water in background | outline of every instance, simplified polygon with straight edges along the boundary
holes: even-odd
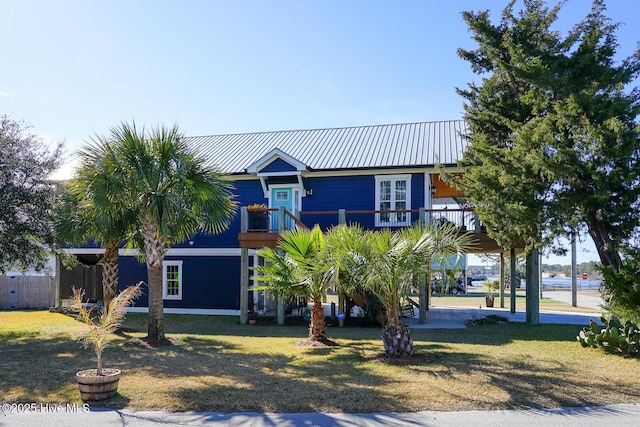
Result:
[[[542,281],[543,289],[548,288],[564,288],[571,289],[571,278],[543,278]],[[600,279],[590,279],[584,280],[578,277],[577,282],[578,289],[592,289],[597,290],[600,288],[602,280]]]
[[[543,289],[562,289],[571,290],[571,278],[543,278],[542,283]],[[602,280],[600,279],[591,279],[583,280],[581,277],[577,277],[577,283],[578,289],[587,290],[597,290],[600,288]],[[524,278],[521,282],[521,288],[525,288],[526,284]],[[474,281],[473,286],[481,285],[483,282]],[[487,277],[487,280],[498,280],[498,277]]]

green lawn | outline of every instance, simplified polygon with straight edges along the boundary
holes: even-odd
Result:
[[[104,354],[105,366],[124,370],[117,396],[98,405],[118,408],[215,411],[306,412],[310,411],[355,412],[492,409],[597,405],[640,401],[640,361],[608,355],[594,349],[582,349],[575,339],[577,326],[508,324],[478,326],[465,330],[412,330],[417,350],[416,358],[388,363],[379,357],[383,352],[379,328],[329,328],[329,335],[341,344],[335,348],[296,347],[295,342],[306,337],[307,329],[303,326],[241,326],[235,317],[166,315],[167,334],[177,340],[173,346],[155,349],[121,345],[129,337],[144,337],[143,332],[131,332],[125,337],[120,336]],[[94,367],[94,355],[74,342],[83,326],[66,315],[37,311],[2,311],[0,315],[0,388],[3,402],[80,403],[74,377],[75,371]],[[128,329],[146,330],[146,315],[131,314],[125,324]]]

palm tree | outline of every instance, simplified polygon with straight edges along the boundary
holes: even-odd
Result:
[[[450,225],[436,226],[415,224],[410,228],[394,232],[387,229],[379,231],[366,231],[361,238],[355,233],[344,232],[336,228],[338,240],[341,235],[345,240],[340,244],[334,243],[334,237],[329,238],[333,246],[343,248],[333,253],[334,263],[342,271],[337,277],[343,282],[352,283],[357,277],[364,287],[372,292],[379,300],[384,308],[386,318],[382,336],[386,357],[413,356],[413,344],[409,331],[401,320],[401,302],[415,282],[426,276],[429,272],[432,260],[438,260],[447,255],[469,251],[471,244],[470,235],[460,235],[455,227]]]
[[[254,268],[261,274],[252,277],[265,285],[252,288],[258,290],[269,290],[286,300],[300,296],[304,296],[313,300],[309,330],[308,342],[320,342],[331,345],[335,343],[327,338],[324,309],[322,305],[322,299],[325,295],[330,283],[330,274],[323,261],[325,246],[324,235],[317,225],[312,230],[300,229],[285,231],[281,235],[277,250],[265,248],[258,251],[258,255],[269,262],[265,265]]]
[[[114,173],[117,163],[111,144],[103,138],[96,136],[91,144],[79,151],[80,165],[76,170],[74,176],[62,198],[62,203],[65,214],[59,216],[58,230],[71,242],[80,243],[92,238],[104,247],[104,253],[98,263],[103,266],[102,278],[104,307],[108,307],[116,292],[118,281],[118,252],[121,242],[129,237],[135,228],[136,215],[119,197],[119,190],[123,184],[117,181]]]
[[[237,208],[231,193],[232,185],[213,167],[206,165],[205,159],[187,146],[176,125],[171,128],[161,127],[153,129],[148,133],[143,129],[139,131],[134,124],[122,123],[117,127],[112,128],[107,138],[114,153],[115,166],[112,171],[113,179],[122,186],[109,192],[135,214],[138,227],[138,235],[133,244],[143,250],[148,272],[148,301],[149,311],[147,340],[164,340],[163,292],[163,262],[166,252],[171,245],[187,240],[198,232],[218,233],[226,229]]]

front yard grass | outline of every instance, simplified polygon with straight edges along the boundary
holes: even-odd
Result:
[[[415,358],[389,362],[380,359],[383,351],[379,328],[330,328],[327,334],[341,344],[337,348],[296,347],[295,342],[308,336],[305,326],[242,326],[235,317],[166,315],[167,335],[178,340],[174,345],[155,349],[121,345],[129,338],[145,336],[146,315],[130,314],[124,326],[129,330],[139,330],[118,337],[104,353],[105,367],[123,369],[118,396],[94,405],[114,408],[213,411],[304,412],[317,411],[340,412],[396,412],[426,410],[481,410],[515,408],[549,408],[640,402],[640,361],[605,354],[597,349],[582,349],[575,339],[580,327],[573,325],[528,325],[516,323],[478,326],[463,330],[411,330],[417,352]],[[2,402],[81,403],[74,376],[76,371],[95,367],[94,353],[82,349],[75,341],[83,326],[69,316],[41,311],[1,311],[0,316],[0,386]]]

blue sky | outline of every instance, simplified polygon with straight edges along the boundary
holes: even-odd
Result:
[[[102,134],[125,119],[149,126],[177,123],[186,135],[195,135],[456,119],[462,118],[462,102],[454,90],[476,79],[467,63],[458,58],[455,49],[475,47],[460,14],[463,10],[489,9],[497,20],[507,0],[408,1],[348,0],[177,1],[3,0],[0,12],[0,38],[3,42],[4,65],[0,69],[0,113],[29,122],[35,132],[49,140],[65,140],[69,156],[93,134]],[[618,32],[620,58],[630,55],[640,37],[640,1],[608,0],[608,14],[614,22],[624,22]],[[561,13],[557,28],[565,32],[589,12],[591,3],[585,0],[570,0]]]

